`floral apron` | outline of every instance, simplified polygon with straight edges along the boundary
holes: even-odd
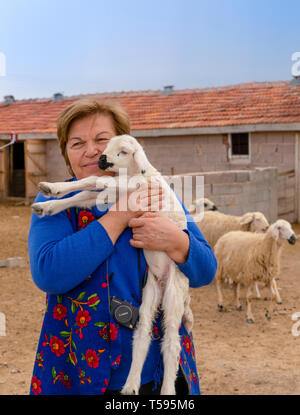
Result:
[[[31,383],[30,394],[35,395],[43,394],[50,395],[94,395],[103,394],[108,387],[111,371],[119,367],[121,358],[121,340],[119,334],[119,326],[109,311],[109,287],[110,277],[107,266],[104,272],[104,267],[100,267],[82,283],[73,289],[62,295],[46,294],[46,310],[37,351]],[[188,386],[189,394],[196,395],[200,393],[192,335],[189,335],[182,324],[179,332],[181,340],[180,367]],[[92,211],[74,208],[66,210],[73,227],[74,231],[79,231],[96,218]],[[152,340],[158,342],[163,334],[161,327],[161,313],[153,324]],[[163,364],[161,358],[160,364],[156,371],[155,381],[159,381],[163,376]],[[99,315],[98,307],[101,307],[101,319]]]

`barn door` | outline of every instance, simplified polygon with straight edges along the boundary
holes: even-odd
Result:
[[[8,196],[17,197],[25,197],[25,173],[24,150],[24,142],[16,142],[8,147],[7,146],[8,168]]]
[[[25,155],[26,177],[26,199],[30,201],[35,198],[38,192],[38,183],[41,181],[45,181],[47,177],[46,168],[46,140],[26,140],[25,145]]]

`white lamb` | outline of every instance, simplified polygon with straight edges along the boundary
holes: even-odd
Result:
[[[163,311],[163,319],[164,334],[161,346],[162,350],[164,367],[164,376],[161,391],[162,395],[175,395],[175,382],[179,364],[179,358],[181,347],[180,343],[179,328],[183,319],[186,328],[190,333],[193,323],[193,316],[190,306],[189,283],[188,279],[168,256],[165,252],[144,250],[145,256],[149,269],[147,282],[143,290],[142,301],[139,312],[139,321],[134,333],[132,363],[127,380],[122,390],[122,394],[139,394],[142,368],[147,355],[151,339],[152,322],[160,304]],[[157,181],[163,189],[165,199],[169,201],[169,208],[160,212],[184,230],[187,226],[187,220],[183,209],[175,194],[159,172],[148,161],[141,145],[132,136],[124,135],[112,138],[100,158],[99,165],[102,170],[118,173],[120,168],[126,168],[129,178],[137,178],[136,182],[148,181]],[[84,208],[95,206],[98,193],[92,190],[104,188],[107,183],[103,177],[89,177],[76,182],[53,183],[40,183],[40,190],[48,196],[62,196],[76,190],[86,190],[70,198],[37,203],[32,206],[34,212],[42,216],[46,214],[54,214],[71,206],[86,207]]]
[[[262,282],[271,289],[271,300],[269,309],[266,313],[266,316],[269,320],[272,316],[276,294],[274,286],[274,279],[278,274],[280,270],[280,257],[285,239],[291,244],[295,244],[296,240],[296,236],[288,222],[280,219],[271,225],[265,234],[261,234],[239,231],[233,231],[226,234],[221,237],[216,244],[214,250],[218,263],[218,269],[215,277],[218,295],[218,305],[219,311],[223,311],[223,300],[221,288],[221,283],[229,277],[235,282],[237,290],[241,282],[247,289],[247,323],[254,323],[254,318],[251,310],[252,292],[255,282]],[[241,309],[238,292],[236,295],[237,301],[236,305],[239,310]]]

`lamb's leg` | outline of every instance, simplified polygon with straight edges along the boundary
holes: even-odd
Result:
[[[38,185],[39,191],[47,197],[55,196],[56,197],[60,197],[64,196],[69,193],[76,191],[85,190],[100,190],[104,188],[101,185],[101,178],[97,176],[91,176],[77,181],[67,182],[58,182],[54,183],[46,182],[40,182]]]
[[[240,283],[234,283],[234,288],[236,304],[236,308],[239,312],[240,310],[241,312],[242,308],[240,301]]]
[[[259,289],[257,281],[255,284],[256,296],[256,298],[259,299],[261,298],[261,295]]]
[[[252,299],[253,293],[252,295],[253,285],[252,285],[248,287],[246,296],[247,300],[247,323],[254,323],[255,320],[254,319],[251,308]]]
[[[265,315],[268,320],[270,320],[272,317],[274,308],[274,304],[276,296],[276,291],[274,287],[274,280],[272,279],[269,286],[271,291],[271,300],[269,308],[270,309],[266,311]]]
[[[282,300],[278,290],[277,284],[275,278],[273,278],[272,283],[273,284],[273,288],[275,291],[276,299],[276,303],[278,304],[282,304]]]
[[[219,278],[216,278],[216,285],[218,296],[218,309],[219,311],[223,311],[224,310],[223,305],[223,297],[221,289],[222,282],[221,281]]]
[[[162,350],[164,366],[164,376],[161,391],[161,395],[176,395],[175,386],[176,376],[178,370],[181,346],[180,342],[179,329],[181,324],[184,311],[184,302],[183,293],[178,291],[175,284],[172,281],[172,273],[167,283],[162,303],[162,306],[164,314],[164,335],[161,348]]]
[[[133,337],[132,361],[130,370],[125,384],[121,392],[123,394],[138,394],[140,386],[141,374],[148,351],[151,339],[152,326],[152,322],[155,316],[155,313],[161,301],[161,290],[157,282],[150,269],[149,268],[147,282],[143,290],[142,303],[139,312],[139,321]]]
[[[188,295],[184,304],[184,309],[183,322],[186,329],[189,334],[192,330],[193,325],[194,321],[193,313],[190,304],[190,296]]]
[[[32,209],[35,214],[42,217],[46,215],[54,215],[64,210],[75,206],[81,208],[90,208],[95,206],[97,197],[98,196],[98,192],[87,191],[83,191],[78,194],[68,198],[56,200],[57,199],[44,202],[40,202],[32,204]]]

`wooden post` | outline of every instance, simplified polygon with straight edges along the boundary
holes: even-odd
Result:
[[[295,194],[296,210],[296,220],[299,224],[300,222],[300,133],[296,133],[295,138],[295,174],[296,190]]]
[[[7,163],[6,158],[7,152],[7,148],[3,148],[5,149],[0,150],[0,197],[4,197],[3,198],[7,196]],[[7,142],[7,141],[0,141],[0,147],[8,143]]]

